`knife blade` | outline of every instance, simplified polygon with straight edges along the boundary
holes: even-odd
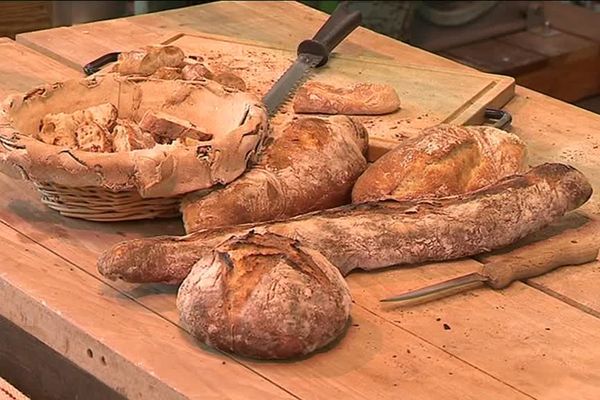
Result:
[[[319,30],[312,39],[302,41],[297,49],[297,57],[294,62],[275,83],[262,99],[270,115],[274,115],[280,107],[297,89],[315,69],[326,64],[333,49],[360,25],[362,17],[360,11],[352,11],[348,10],[349,2],[345,1],[340,3],[325,23]]]
[[[585,264],[597,259],[600,250],[597,241],[597,235],[600,230],[600,221],[590,220],[578,227],[565,229],[545,239],[526,244],[522,246],[504,253],[477,256],[477,259],[483,263],[481,270],[439,283],[380,300],[382,302],[394,302],[411,300],[434,295],[438,298],[446,293],[450,294],[459,291],[473,288],[484,284],[494,289],[501,289],[505,288],[515,281],[536,277],[561,267]]]

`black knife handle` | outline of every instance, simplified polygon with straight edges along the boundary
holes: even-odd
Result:
[[[120,52],[113,52],[104,55],[92,61],[84,66],[83,70],[86,75],[90,75],[98,71],[105,65],[111,62],[117,61],[119,56]]]
[[[317,66],[321,66],[327,63],[331,51],[354,30],[360,25],[362,18],[360,11],[352,11],[348,10],[349,2],[345,1],[339,4],[325,23],[314,36],[312,40],[306,40],[301,43],[298,48],[298,54],[305,53],[323,57],[321,61]]]

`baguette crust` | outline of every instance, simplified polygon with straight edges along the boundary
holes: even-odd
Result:
[[[202,192],[189,195],[183,199],[181,208],[187,233],[202,229],[287,218],[317,210],[331,208],[349,203],[352,186],[366,167],[367,134],[362,126],[345,116],[335,116],[327,119],[315,118],[303,118],[291,121],[263,152],[257,164],[235,181],[222,188],[206,194]]]
[[[381,157],[360,176],[353,189],[352,198],[354,203],[373,201],[387,197],[393,197],[399,200],[417,199],[424,196],[431,197],[445,197],[470,192],[491,184],[505,177],[523,172],[526,167],[526,146],[516,135],[491,127],[482,126],[474,127],[440,125],[425,130],[418,137],[404,142]]]
[[[120,278],[132,282],[156,282],[179,283],[186,277],[196,261],[211,251],[217,245],[233,235],[242,235],[252,230],[258,233],[272,233],[290,238],[320,252],[345,275],[355,269],[373,270],[394,265],[446,260],[469,256],[506,246],[546,226],[569,211],[576,209],[588,200],[593,191],[586,178],[574,168],[561,164],[544,164],[530,170],[527,174],[511,176],[481,190],[448,198],[417,201],[413,202],[390,200],[346,206],[300,216],[289,220],[200,231],[183,237],[161,237],[123,242],[106,251],[99,259],[98,266],[100,273],[110,278]]]

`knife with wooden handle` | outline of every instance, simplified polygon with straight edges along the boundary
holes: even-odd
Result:
[[[539,276],[563,266],[580,265],[596,260],[599,252],[600,241],[598,236],[600,232],[600,221],[591,220],[576,228],[567,228],[552,236],[522,246],[509,251],[491,253],[474,257],[483,264],[481,270],[476,272],[399,295],[381,300],[381,302],[395,302],[442,294],[450,291],[454,293],[462,288],[469,289],[484,284],[494,289],[503,289],[515,281]]]

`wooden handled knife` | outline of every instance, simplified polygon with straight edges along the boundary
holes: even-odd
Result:
[[[498,252],[475,257],[484,264],[480,271],[399,295],[381,300],[381,302],[396,302],[436,295],[437,297],[445,292],[453,292],[469,289],[485,284],[495,289],[501,289],[506,287],[516,280],[526,279],[541,275],[563,266],[584,264],[593,261],[598,257],[600,242],[600,222],[593,220],[589,220],[584,224],[575,228],[567,228],[551,236],[524,245],[509,251]]]

